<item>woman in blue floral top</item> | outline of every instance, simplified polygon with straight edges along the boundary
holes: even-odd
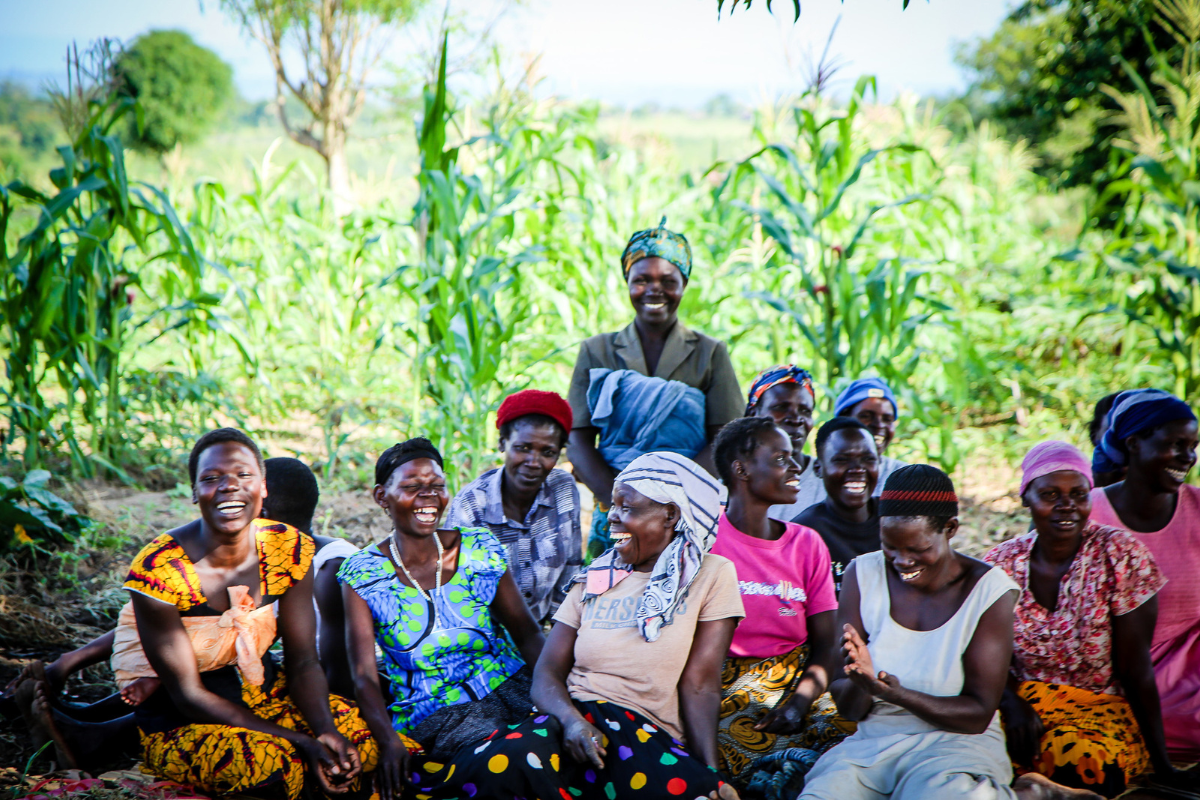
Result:
[[[504,547],[488,529],[439,530],[438,525],[449,502],[440,454],[427,439],[415,438],[389,448],[377,461],[374,500],[391,516],[395,532],[388,539],[347,558],[338,572],[345,602],[350,658],[360,710],[381,747],[377,786],[383,800],[398,798],[408,775],[408,754],[397,732],[419,742],[430,759],[447,760],[460,748],[528,715],[531,669],[545,642],[506,566]],[[393,702],[387,707],[380,689],[374,647],[379,644]]]

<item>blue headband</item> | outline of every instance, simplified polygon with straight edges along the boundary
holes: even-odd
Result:
[[[1141,389],[1122,392],[1117,398],[1108,416],[1109,426],[1093,454],[1092,463],[1093,473],[1116,471],[1127,463],[1128,457],[1119,444],[1127,438],[1177,420],[1195,420],[1196,416],[1187,404],[1170,393],[1155,389]]]
[[[879,378],[872,377],[855,380],[837,397],[834,408],[835,416],[840,415],[865,399],[877,398],[887,399],[892,404],[894,415],[898,416],[898,407],[895,396],[889,386]]]

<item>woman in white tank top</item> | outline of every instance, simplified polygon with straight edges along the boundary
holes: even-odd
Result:
[[[948,475],[931,466],[911,464],[890,475],[880,498],[882,551],[857,557],[845,574],[838,615],[843,635],[844,676],[829,687],[843,716],[858,722],[858,732],[820,758],[809,774],[800,800],[920,800],[1042,798],[1096,798],[1100,796],[1058,786],[1040,775],[1024,776],[1014,781],[997,710],[1006,680],[1013,642],[1013,611],[1019,587],[1001,570],[951,549],[950,540],[958,529],[956,492]]]

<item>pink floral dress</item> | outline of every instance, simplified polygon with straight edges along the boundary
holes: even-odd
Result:
[[[1096,693],[1122,696],[1123,692],[1113,673],[1111,617],[1133,612],[1161,589],[1167,582],[1147,547],[1127,532],[1117,528],[1092,524],[1084,532],[1082,545],[1060,584],[1057,608],[1051,612],[1036,601],[1029,587],[1028,577],[1031,554],[1037,539],[1036,531],[1021,535],[990,549],[984,560],[1003,569],[1022,589],[1015,609],[1014,674],[1019,680],[1064,684]]]

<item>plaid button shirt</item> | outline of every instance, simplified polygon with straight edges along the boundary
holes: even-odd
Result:
[[[508,564],[517,585],[534,618],[540,622],[553,615],[566,596],[563,586],[582,566],[579,490],[572,474],[560,469],[551,470],[523,522],[516,522],[506,517],[501,494],[502,468],[498,467],[484,473],[458,493],[451,503],[448,522],[449,527],[487,527],[506,548]]]

